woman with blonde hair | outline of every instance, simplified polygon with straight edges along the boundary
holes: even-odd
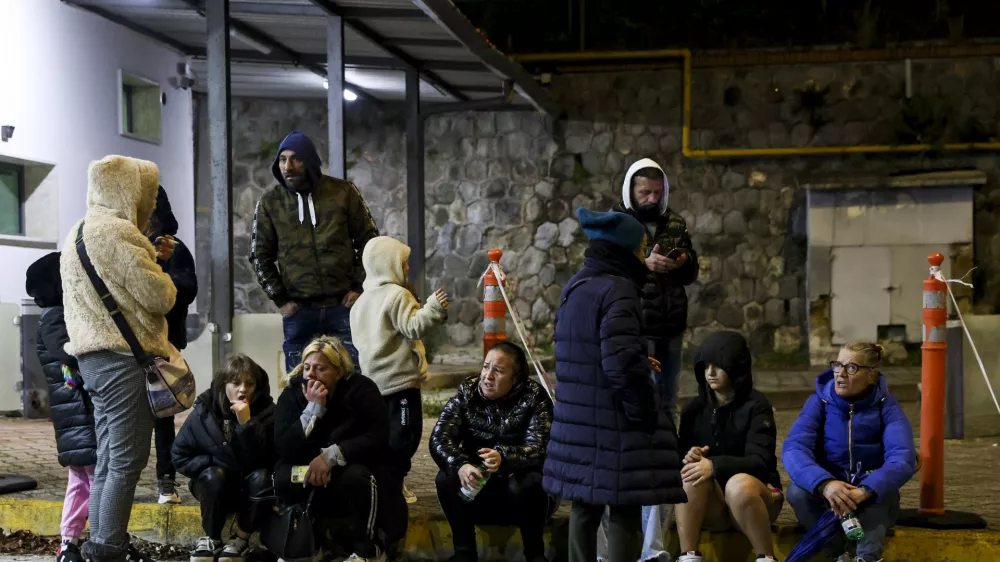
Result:
[[[881,345],[864,342],[852,342],[841,348],[838,357],[816,380],[816,393],[808,399],[783,445],[782,461],[791,479],[787,497],[800,521],[809,528],[825,512],[832,509],[840,518],[855,514],[865,534],[857,543],[856,562],[875,562],[881,559],[885,536],[899,515],[900,489],[916,472],[916,454],[911,426],[898,401],[889,391],[884,377],[878,370],[883,351]],[[836,557],[843,550],[833,544],[826,554]]]
[[[375,474],[383,462],[388,442],[388,416],[385,404],[376,384],[366,377],[354,375],[354,364],[347,349],[339,339],[321,335],[304,348],[301,363],[293,370],[278,400],[275,422],[275,447],[277,458],[274,481],[279,500],[286,505],[302,503],[312,494],[311,513],[314,517],[329,514],[348,514],[354,520],[352,544],[353,553],[348,560],[365,561],[384,561],[385,557],[375,533],[378,498]],[[293,467],[306,467],[304,477],[293,481]]]

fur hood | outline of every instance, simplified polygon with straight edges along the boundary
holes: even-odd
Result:
[[[152,354],[167,356],[170,352],[165,315],[173,306],[177,291],[170,278],[156,262],[154,247],[143,233],[148,227],[156,201],[158,186],[158,170],[153,162],[113,155],[91,163],[88,175],[87,210],[84,218],[83,237],[89,255],[98,274],[108,287],[145,350]],[[82,224],[78,222],[70,231],[64,243],[60,266],[63,279],[65,315],[70,338],[67,351],[76,356],[100,350],[129,350],[83,269],[76,250],[76,240]]]

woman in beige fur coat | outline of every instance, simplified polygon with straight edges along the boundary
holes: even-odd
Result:
[[[124,562],[131,551],[130,560],[148,560],[130,548],[127,530],[136,484],[149,456],[154,417],[147,399],[143,372],[86,274],[76,250],[77,237],[82,223],[83,239],[92,262],[146,352],[166,357],[171,353],[165,315],[173,306],[177,292],[170,278],[157,263],[155,249],[143,233],[150,220],[158,191],[158,169],[152,162],[119,156],[108,156],[90,165],[85,219],[71,229],[64,243],[61,259],[66,324],[70,338],[65,351],[77,357],[84,384],[92,396],[98,444],[97,463],[90,498],[90,540],[83,546],[83,554],[94,562]]]

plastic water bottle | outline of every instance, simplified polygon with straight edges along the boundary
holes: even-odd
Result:
[[[490,477],[490,473],[486,470],[485,466],[480,466],[476,468],[482,476],[476,481],[479,483],[479,487],[473,489],[462,486],[459,491],[459,495],[465,502],[472,502],[486,484]]]
[[[854,512],[849,512],[840,519],[843,531],[844,531],[847,538],[853,541],[858,541],[864,537],[864,532],[860,522]]]

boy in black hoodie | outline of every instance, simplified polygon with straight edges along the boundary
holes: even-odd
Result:
[[[734,332],[720,332],[707,337],[695,356],[695,372],[700,394],[687,403],[682,412],[679,435],[681,450],[686,452],[681,473],[688,502],[676,505],[676,518],[682,553],[677,562],[702,562],[701,554],[696,551],[702,528],[719,532],[734,527],[745,534],[757,553],[757,562],[774,560],[770,525],[780,512],[782,503],[776,453],[776,430],[772,407],[764,395],[753,388],[750,351],[743,336]]]
[[[181,473],[190,478],[190,491],[200,500],[203,526],[206,536],[200,539],[190,558],[192,562],[244,562],[249,550],[248,535],[258,529],[266,512],[265,502],[273,498],[271,472],[274,462],[274,402],[271,396],[267,373],[246,355],[238,354],[229,358],[226,364],[213,378],[211,388],[200,395],[173,445],[173,462]],[[236,512],[236,535],[223,544],[222,537],[227,515]]]
[[[65,353],[63,347],[69,340],[63,310],[59,252],[53,252],[32,263],[26,273],[26,291],[42,309],[37,336],[37,354],[48,384],[51,415],[55,432],[59,464],[70,469],[61,522],[62,544],[57,558],[58,562],[82,562],[78,541],[88,520],[90,490],[96,463],[96,438],[92,403],[89,394],[84,390],[75,358]]]
[[[172,211],[168,197],[163,187],[159,186],[156,204],[147,233],[156,250],[158,263],[171,278],[177,290],[177,295],[174,307],[165,315],[168,323],[168,341],[180,351],[187,347],[186,325],[189,306],[194,302],[198,290],[194,259],[184,243],[176,238],[178,223]],[[175,484],[175,469],[170,457],[175,437],[174,417],[166,418],[158,418],[155,423],[156,469],[158,488],[158,504],[180,503]]]

